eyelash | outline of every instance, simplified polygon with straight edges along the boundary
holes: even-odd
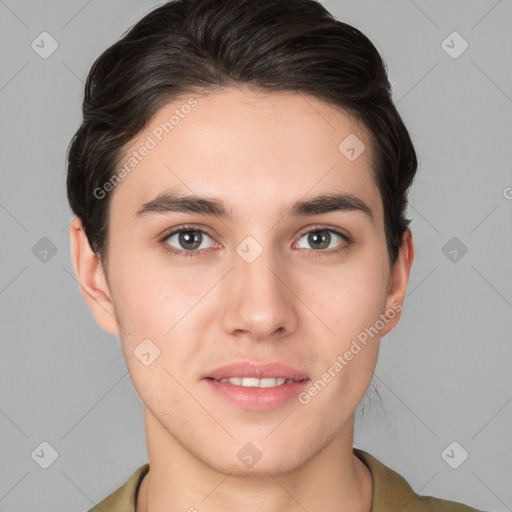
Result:
[[[175,249],[165,241],[172,236],[184,232],[195,231],[205,234],[213,239],[213,237],[206,231],[202,229],[199,229],[191,225],[185,225],[165,234],[159,241],[164,251],[173,255],[186,258],[196,256],[203,256],[206,249],[188,251]],[[323,231],[328,231],[335,234],[343,240],[342,244],[338,249],[322,250],[308,250],[308,256],[318,257],[320,256],[338,254],[349,249],[349,248],[352,243],[352,239],[347,235],[333,228],[325,226],[314,226],[314,228],[304,232],[299,236],[299,240],[305,235],[311,233]]]

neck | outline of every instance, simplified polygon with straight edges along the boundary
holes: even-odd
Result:
[[[137,497],[136,512],[166,512],[170,510],[182,510],[193,511],[207,508],[209,512],[261,511],[278,512],[285,510],[292,512],[314,511],[331,512],[371,512],[373,488],[372,476],[365,464],[353,454],[353,421],[349,423],[348,434],[343,430],[324,448],[305,463],[287,472],[272,471],[247,476],[234,473],[217,471],[209,461],[203,461],[189,451],[164,429],[145,407],[146,431],[150,470],[141,483]]]

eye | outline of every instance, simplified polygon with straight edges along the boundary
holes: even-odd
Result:
[[[335,253],[347,249],[351,241],[348,236],[335,229],[322,227],[317,229],[311,230],[303,234],[295,245],[300,248],[304,248],[299,245],[300,240],[306,237],[306,242],[310,245],[315,252],[320,252]],[[336,239],[341,240],[341,243],[336,244]],[[333,249],[333,247],[337,247],[336,249],[327,251],[325,249]]]
[[[201,256],[207,252],[206,249],[212,248],[212,242],[208,243],[208,238],[213,242],[213,238],[206,232],[193,226],[182,226],[177,228],[160,239],[160,243],[165,251],[181,257]],[[308,248],[303,247],[298,243],[305,238],[307,243],[313,248],[307,252],[314,256],[320,256],[338,253],[348,249],[352,241],[350,237],[335,229],[324,227],[318,227],[318,228],[305,232],[294,245],[294,248]],[[336,239],[341,240],[341,243],[336,244]]]
[[[203,230],[185,226],[175,230],[165,235],[160,241],[162,244],[165,251],[170,252],[177,255],[186,257],[190,256],[194,256],[198,254],[199,250],[207,249],[212,246],[211,241],[208,245],[206,238],[213,239]]]

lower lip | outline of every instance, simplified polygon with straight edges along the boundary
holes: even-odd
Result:
[[[251,387],[238,386],[227,382],[222,382],[211,379],[204,379],[211,389],[232,403],[244,409],[257,410],[268,410],[277,408],[282,406],[294,398],[297,398],[298,394],[304,390],[310,380],[296,381],[269,388]]]

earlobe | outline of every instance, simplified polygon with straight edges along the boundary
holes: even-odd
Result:
[[[71,256],[73,267],[83,295],[97,322],[104,330],[117,336],[119,332],[114,306],[110,292],[99,257],[92,251],[82,226],[81,219],[75,216],[70,225]]]
[[[391,271],[390,283],[386,300],[386,312],[390,311],[390,320],[385,326],[381,333],[381,337],[384,336],[394,328],[400,318],[410,274],[414,258],[414,245],[411,230],[407,228],[402,238],[402,242],[398,257]]]

